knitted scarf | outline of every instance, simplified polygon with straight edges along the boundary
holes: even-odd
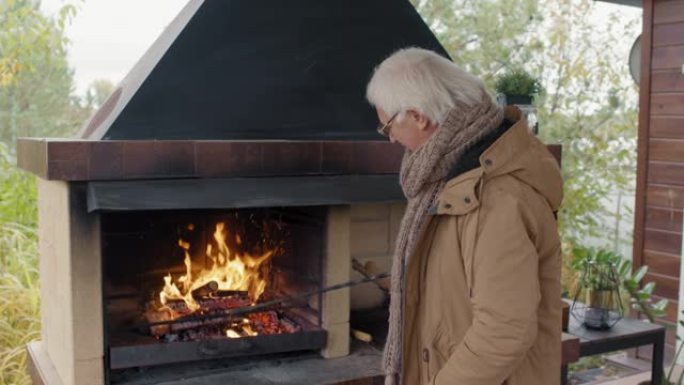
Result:
[[[421,147],[414,151],[407,150],[402,161],[400,176],[400,183],[408,201],[406,210],[402,219],[396,242],[391,273],[389,329],[383,357],[383,366],[386,376],[385,385],[398,385],[402,359],[402,330],[403,276],[409,257],[414,250],[418,241],[419,233],[426,221],[428,211],[434,203],[436,197],[445,185],[447,176],[452,168],[466,151],[486,135],[497,128],[503,120],[503,109],[492,101],[489,95],[484,94],[480,103],[474,106],[458,104],[448,113],[446,118],[433,135]]]

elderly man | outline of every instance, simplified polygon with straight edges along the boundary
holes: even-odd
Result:
[[[367,98],[376,109],[380,121],[379,132],[407,148],[401,167],[400,182],[408,202],[396,242],[392,269],[389,332],[383,360],[387,384],[418,385],[552,385],[560,383],[561,329],[560,274],[561,270],[560,243],[554,214],[562,200],[562,181],[557,163],[544,145],[531,134],[519,109],[495,104],[481,81],[439,55],[423,49],[409,48],[394,53],[377,67],[367,89]]]

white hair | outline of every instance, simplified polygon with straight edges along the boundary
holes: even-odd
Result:
[[[464,103],[468,106],[476,105],[481,101],[483,96],[488,94],[482,81],[476,77],[463,70],[451,61],[431,51],[419,48],[406,48],[397,51],[384,60],[376,69],[367,87],[366,97],[373,106],[378,107],[391,116],[399,113],[397,119],[402,119],[407,109],[415,109],[436,124],[441,124],[450,110],[454,108],[456,102]]]

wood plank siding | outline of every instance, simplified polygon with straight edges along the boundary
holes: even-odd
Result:
[[[682,222],[684,199],[684,73],[684,0],[643,0],[643,23],[641,68],[636,208],[635,213],[634,254],[635,268],[641,265],[649,265],[649,271],[644,282],[657,282],[656,294],[658,298],[668,298],[671,302],[664,322],[674,324],[677,319],[677,305],[679,289],[682,239]]]

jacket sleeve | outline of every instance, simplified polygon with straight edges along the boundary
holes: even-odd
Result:
[[[494,202],[486,212],[480,212],[479,225],[479,235],[475,244],[472,265],[472,280],[471,301],[473,312],[473,320],[463,339],[443,367],[434,378],[434,385],[458,384],[463,385],[500,385],[514,370],[534,343],[537,333],[537,312],[541,297],[538,273],[538,254],[531,238],[530,224],[524,216],[520,201],[505,193],[494,193],[487,198]]]

